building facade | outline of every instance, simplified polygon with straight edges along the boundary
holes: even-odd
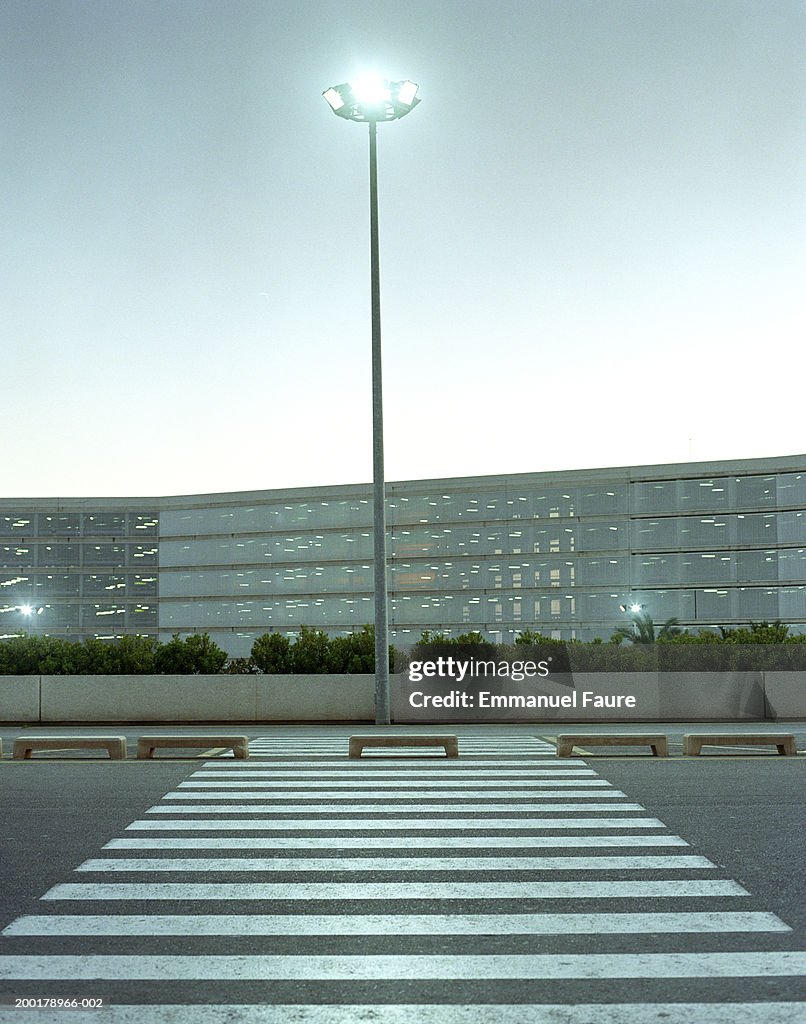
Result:
[[[713,628],[779,619],[806,633],[806,455],[781,458],[401,482],[387,484],[390,638],[399,644],[415,641],[425,628],[455,635],[475,629],[497,640],[511,640],[525,628],[562,639],[607,639],[625,619],[620,604],[641,603],[658,623],[674,616],[690,628]],[[272,630],[295,634],[303,624],[338,635],[373,622],[372,521],[370,484],[146,499],[0,499],[0,636],[32,631],[67,637],[208,633],[232,656],[247,656],[255,637]]]

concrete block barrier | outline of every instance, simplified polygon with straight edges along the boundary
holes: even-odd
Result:
[[[385,747],[390,748],[435,746],[444,748],[446,757],[453,758],[458,758],[458,740],[456,735],[398,734],[373,734],[369,735],[356,735],[349,737],[348,750],[348,755],[351,759],[360,758],[364,747]]]
[[[720,746],[743,747],[754,745],[774,745],[780,755],[797,755],[794,734],[772,733],[738,733],[734,734],[716,733],[692,733],[684,735],[683,742],[683,754],[692,756],[701,754],[701,747],[706,746]]]
[[[574,734],[561,734],[557,736],[557,757],[570,757],[574,747],[589,746],[649,746],[654,756],[668,757],[668,744],[667,737],[663,734],[611,734],[578,733]]]
[[[29,735],[15,739],[13,746],[13,759],[30,759],[34,750],[77,750],[106,749],[111,759],[120,760],[126,759],[126,738],[122,736],[83,736],[61,735],[39,736]]]
[[[192,748],[205,750],[221,748],[226,749],[232,749],[235,759],[249,758],[249,741],[247,736],[217,735],[194,736],[157,734],[138,737],[137,750],[137,759],[148,759],[153,758],[155,750],[159,748],[166,749]]]

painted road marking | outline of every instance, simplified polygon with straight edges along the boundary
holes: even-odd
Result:
[[[278,781],[243,780],[195,781],[196,776],[201,773],[195,773],[192,778],[179,784],[179,789],[210,789],[220,787],[232,789],[244,788],[265,789],[314,789],[321,784],[317,778],[300,781],[293,779]],[[460,793],[465,787],[506,790],[508,786],[507,780],[459,779],[436,780],[429,778],[418,783],[418,791],[431,790],[455,790]],[[603,779],[543,779],[531,780],[518,778],[516,785],[531,789],[554,787],[598,787],[604,789],[610,788],[612,784]],[[371,779],[366,781],[359,777],[348,781],[327,780],[328,789],[347,789],[361,793],[366,789],[378,789],[399,787],[405,784],[404,780]]]
[[[238,955],[77,955],[35,956],[13,955],[0,959],[1,979],[114,980],[299,980],[429,980],[526,979],[701,978],[790,977],[806,976],[806,952],[779,951],[775,952],[730,952],[597,954],[449,956],[443,955],[352,956]]]
[[[275,935],[315,936],[320,935],[498,935],[635,934],[789,932],[790,928],[774,914],[761,912],[665,913],[524,914],[354,915],[68,915],[27,915],[19,918],[3,930],[4,935],[87,935],[206,935],[210,936]]]
[[[274,884],[230,883],[67,883],[55,885],[42,896],[42,900],[293,900],[383,900],[389,902],[400,900],[496,899],[501,900],[525,899],[696,898],[715,896],[749,896],[748,892],[732,880],[678,880],[648,881],[457,882],[381,883],[296,883]]]
[[[251,830],[265,831],[280,830],[330,832],[334,831],[381,830],[469,830],[473,831],[511,829],[527,832],[531,830],[580,829],[665,829],[663,822],[654,818],[559,818],[553,819],[527,818],[487,819],[475,818],[367,819],[304,818],[300,819],[253,818],[239,819],[161,820],[157,818],[136,821],[127,826],[125,830],[197,830],[201,831],[218,830],[238,831]]]
[[[343,812],[372,813],[391,811],[398,813],[420,813],[424,810],[443,813],[490,812],[501,812],[522,813],[536,811],[542,812],[601,811],[612,813],[618,811],[632,812],[644,810],[641,804],[633,803],[624,803],[619,806],[595,803],[513,804],[470,803],[458,805],[454,803],[441,804],[413,802],[408,804],[393,803],[381,804],[368,804],[354,803]],[[227,806],[204,804],[190,806],[165,804],[152,806],[146,813],[153,814],[193,814],[197,813],[216,814],[250,813],[295,814],[307,812],[323,814],[333,812],[332,804],[294,804],[231,804]]]
[[[736,934],[747,945],[755,932],[788,936],[792,930],[773,914],[725,909],[746,905],[747,891],[730,879],[675,879],[681,871],[718,873],[719,869],[653,817],[625,815],[644,810],[579,760],[560,766],[552,760],[497,760],[497,749],[511,755],[518,746],[504,737],[487,760],[462,758],[458,769],[440,757],[390,766],[346,764],[346,736],[337,743],[313,745],[307,755],[290,735],[287,754],[269,742],[252,742],[253,758],[262,746],[274,760],[248,764],[224,757],[209,762],[127,829],[128,836],[107,842],[104,851],[153,851],[153,855],[93,857],[78,868],[89,880],[55,886],[43,896],[42,910],[96,910],[95,914],[45,914],[20,917],[5,930],[16,953],[2,961],[11,980],[49,981],[48,994],[62,981],[116,980],[447,981],[460,996],[462,981],[496,980],[492,999],[506,980],[585,979],[605,985],[613,978],[662,978],[671,1003],[578,1006],[508,1005],[321,1005],[232,1007],[119,1005],[105,1012],[110,1024],[140,1024],[145,1015],[179,1024],[286,1024],[290,1020],[315,1024],[352,1024],[363,1018],[384,1024],[594,1024],[660,1024],[684,1012],[690,1024],[793,1024],[806,1003],[681,1004],[673,978],[803,977],[805,952],[663,952],[663,936]],[[502,937],[487,955],[426,955],[416,936],[465,936],[465,947],[440,943],[443,949],[487,948],[467,936],[546,936],[514,945],[521,952],[508,955]],[[318,936],[352,937],[335,949],[369,948],[375,955],[299,956]],[[499,900],[522,900],[516,909],[542,909],[559,899],[594,913],[503,913]],[[178,941],[154,947],[158,936],[207,937],[198,955],[153,956],[161,949],[184,951]],[[175,873],[168,882],[98,882],[91,879],[120,872]],[[291,956],[277,954],[288,945],[245,943],[251,936],[312,937]],[[551,881],[490,881],[502,872],[574,872]],[[424,872],[483,872],[477,882],[417,882]],[[598,872],[645,872],[665,874],[661,879],[598,881]],[[603,952],[630,948],[637,941],[594,937],[652,935],[652,953]],[[553,949],[571,934],[576,952],[523,955],[524,948]],[[46,955],[65,948],[65,936],[76,936],[72,950],[103,950],[102,955]],[[219,913],[116,914],[113,909],[174,910],[185,909]],[[390,913],[414,899],[430,901],[413,906],[441,913]],[[407,936],[408,955],[388,955],[395,936]],[[328,883],[311,872],[350,872],[346,881]],[[475,901],[458,907],[483,909],[484,914],[450,913],[454,899]],[[382,871],[407,873],[405,883],[377,882]],[[27,935],[38,939],[34,955],[23,955],[20,942]],[[267,947],[272,955],[232,955],[232,950]],[[223,882],[180,880],[218,871]],[[260,872],[260,885],[236,880],[246,871]],[[241,915],[225,913],[228,900],[234,909],[273,911]],[[291,852],[286,856],[237,855],[261,850]],[[478,753],[481,745],[462,740],[463,753]],[[71,1010],[73,1024],[96,1017]],[[607,912],[615,899],[626,900],[617,914]],[[152,984],[144,986],[143,1000],[159,993]],[[349,913],[362,907],[388,912],[378,914]],[[161,856],[171,850],[190,851],[188,856]],[[590,809],[589,798],[600,815],[576,816]],[[648,912],[655,905],[670,907],[669,913]],[[528,753],[552,749],[535,742]],[[130,838],[131,829],[153,834]],[[38,1024],[49,1020],[39,1009]]]
[[[161,799],[168,800],[214,800],[251,799],[294,800],[301,801],[314,799],[353,802],[357,799],[374,801],[415,800],[419,805],[427,801],[450,799],[456,801],[486,799],[627,799],[626,794],[617,790],[580,789],[576,790],[549,790],[537,791],[502,788],[494,792],[457,790],[452,792],[443,787],[433,787],[433,792],[426,789],[390,791],[375,793],[371,791],[313,789],[306,791],[275,792],[243,790],[230,790],[223,783],[217,791],[190,792],[178,790],[167,794]],[[305,809],[305,803],[294,804],[295,809]],[[578,783],[581,787],[586,783]]]
[[[354,837],[339,836],[337,840],[331,837],[306,836],[298,838],[278,837],[180,837],[120,838],[109,841],[102,849],[221,849],[225,850],[246,849],[333,849],[334,845],[341,849],[394,849],[431,848],[472,849],[488,847],[497,848],[545,848],[688,847],[688,843],[680,837],[669,835],[643,835],[630,836],[611,835],[593,836],[510,836],[470,835],[466,837],[450,836],[414,836]]]
[[[744,1003],[626,1003],[509,1005],[499,1004],[351,1004],[347,1005],[281,1004],[239,1004],[205,1005],[147,1004],[150,1020],[182,1024],[288,1024],[353,1024],[365,1021],[374,1024],[485,1024],[642,1024],[667,1024],[671,1019],[684,1021],[688,1024],[804,1024],[806,1020],[806,1002],[774,1002]],[[123,1004],[104,1007],[103,1024],[143,1024],[144,1006]],[[35,1024],[64,1024],[64,1010],[36,1009]],[[98,1024],[98,1010],[69,1010],[69,1024]],[[0,1008],[0,1022],[19,1022],[20,1011]]]
[[[282,767],[269,769],[264,762],[245,769],[240,761],[237,768],[222,768],[218,762],[211,762],[212,767],[194,772],[195,777],[237,778],[241,777],[262,778],[303,777],[310,776],[316,778],[349,778],[353,776],[365,778],[435,778],[435,771],[445,772],[445,778],[479,775],[497,777],[501,776],[510,777],[525,776],[536,777],[569,776],[574,777],[593,776],[597,774],[593,769],[568,767],[564,764],[550,768],[532,768],[524,760],[509,762],[497,760],[490,762],[495,768],[485,768],[483,764],[476,768],[467,768],[467,762],[455,762],[462,767],[453,767],[443,762],[439,768],[426,771],[418,768],[400,769],[371,767],[363,761],[356,760],[351,764],[343,761],[341,771],[325,771],[314,768],[288,768],[285,761]],[[511,768],[500,767],[507,764],[518,765]]]
[[[231,857],[209,858],[130,858],[88,859],[74,870],[84,872],[124,872],[189,871],[240,872],[247,871],[268,872],[379,872],[383,871],[414,872],[427,871],[474,872],[549,871],[674,870],[715,869],[715,865],[705,857],[680,855],[666,856],[623,856],[491,857],[399,857],[263,858]]]

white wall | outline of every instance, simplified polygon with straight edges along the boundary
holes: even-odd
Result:
[[[236,675],[158,676],[0,676],[0,721],[9,723],[198,722],[374,722],[374,677],[370,675],[306,676]],[[766,673],[578,674],[573,678],[577,690],[605,694],[634,693],[637,699],[636,709],[589,709],[545,710],[514,716],[490,711],[461,717],[453,712],[414,714],[401,698],[406,689],[393,681],[393,717],[396,722],[522,721],[545,722],[574,721],[709,721],[806,719],[806,673],[774,672]],[[553,683],[556,693],[569,693],[569,688]]]

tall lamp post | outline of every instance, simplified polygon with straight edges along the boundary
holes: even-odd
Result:
[[[369,124],[370,242],[372,361],[374,595],[375,603],[375,705],[376,725],[387,725],[391,722],[388,665],[388,630],[386,528],[383,428],[380,290],[377,168],[377,125],[379,121],[392,121],[403,117],[421,101],[417,97],[418,86],[411,81],[391,82],[372,75],[351,82],[329,88],[322,94],[334,113],[341,118]]]

